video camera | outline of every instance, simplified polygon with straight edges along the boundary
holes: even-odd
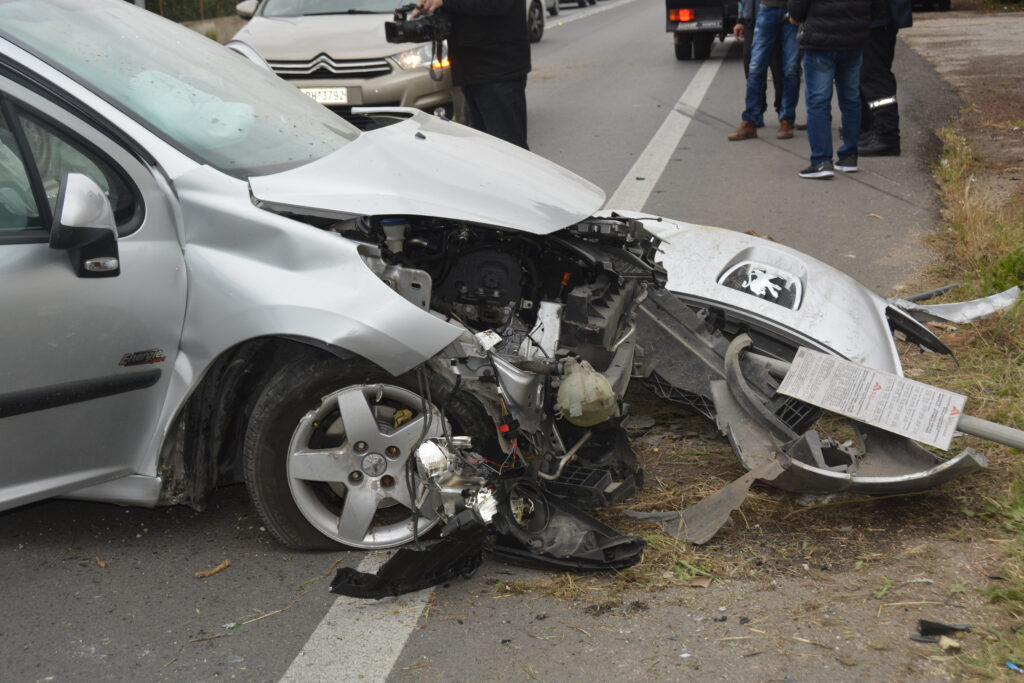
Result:
[[[452,28],[451,18],[445,13],[422,14],[414,18],[409,18],[413,11],[418,7],[414,4],[407,4],[395,9],[393,22],[385,22],[385,35],[388,43],[405,43],[438,42],[446,38],[451,34]]]

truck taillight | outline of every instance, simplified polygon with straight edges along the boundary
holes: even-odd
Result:
[[[668,17],[669,21],[680,22],[689,22],[695,20],[695,10],[691,9],[670,9],[668,12]]]

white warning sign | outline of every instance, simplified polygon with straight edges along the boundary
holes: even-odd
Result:
[[[874,370],[849,361],[801,347],[778,392],[842,415],[945,450],[949,447],[966,400],[965,396],[888,373]]]

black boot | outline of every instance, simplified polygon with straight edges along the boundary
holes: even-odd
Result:
[[[865,143],[858,143],[858,152],[860,157],[881,156],[899,156],[901,152],[899,141],[886,141],[873,136]]]

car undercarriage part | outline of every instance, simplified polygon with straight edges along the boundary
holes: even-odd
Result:
[[[350,567],[340,567],[330,586],[330,592],[350,597],[366,599],[379,599],[404,594],[431,587],[457,577],[469,578],[481,564],[484,546],[488,533],[486,525],[472,510],[466,510],[447,525],[443,531],[441,540],[425,541],[421,550],[404,547],[399,549],[375,574],[358,571]]]
[[[379,599],[424,589],[458,577],[468,578],[479,568],[489,533],[497,533],[492,549],[495,553],[543,564],[580,571],[626,568],[637,563],[646,544],[642,538],[618,534],[613,529],[546,492],[529,479],[522,478],[500,479],[495,497],[487,496],[486,513],[479,508],[465,508],[450,519],[442,531],[441,540],[423,541],[421,549],[402,547],[375,573],[360,572],[350,567],[339,568],[330,587],[331,592],[356,598]],[[417,453],[417,460],[436,476],[446,469],[439,462],[448,458],[443,449],[435,443],[425,450],[422,446]]]

